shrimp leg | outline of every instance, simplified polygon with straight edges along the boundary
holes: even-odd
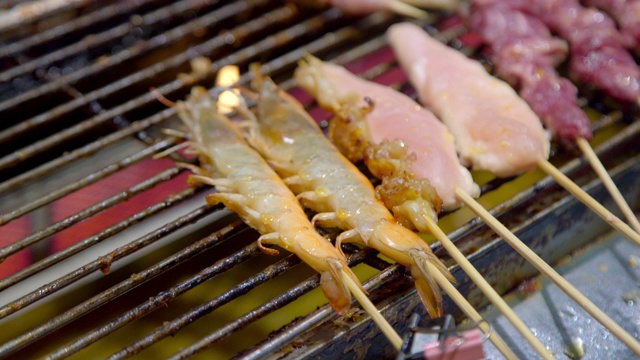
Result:
[[[442,314],[440,290],[427,270],[426,264],[430,263],[450,281],[456,281],[444,265],[433,254],[430,247],[415,233],[399,224],[387,208],[376,196],[374,188],[365,176],[329,142],[315,122],[295,99],[280,89],[269,79],[256,73],[254,87],[259,96],[257,110],[257,127],[253,134],[255,147],[266,159],[280,165],[275,169],[284,177],[299,175],[294,180],[294,190],[303,204],[314,209],[328,208],[316,219],[317,223],[336,225],[345,231],[339,236],[338,247],[343,242],[360,242],[375,249],[409,269],[421,298],[430,315],[436,317]]]
[[[321,274],[321,287],[331,306],[338,314],[344,314],[349,310],[351,303],[351,296],[342,274],[346,274],[358,287],[362,286],[347,264],[344,255],[314,229],[295,196],[261,156],[253,150],[227,118],[217,112],[217,103],[203,88],[194,88],[186,102],[181,101],[176,104],[177,112],[189,130],[188,139],[189,151],[198,154],[201,167],[188,179],[192,183],[200,183],[215,186],[217,192],[206,196],[206,201],[210,204],[222,203],[230,210],[235,212],[249,225],[262,234],[258,240],[258,247],[267,254],[274,255],[279,251],[267,247],[265,245],[277,245],[297,255],[303,261]]]

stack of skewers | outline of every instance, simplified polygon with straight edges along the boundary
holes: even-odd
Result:
[[[245,96],[258,104],[252,112],[241,100],[236,110],[245,121],[231,122],[219,110],[219,105],[205,90],[195,89],[188,101],[176,104],[189,132],[170,132],[190,140],[183,145],[199,156],[201,167],[191,167],[195,173],[190,180],[216,186],[217,193],[206,198],[209,203],[223,203],[261,233],[258,243],[265,253],[277,252],[265,245],[277,245],[294,253],[322,275],[321,285],[333,309],[341,315],[350,307],[352,292],[398,350],[402,340],[368,301],[360,283],[347,266],[340,244],[352,241],[371,247],[409,269],[422,301],[432,318],[442,315],[441,287],[471,320],[476,321],[506,358],[516,358],[512,350],[481,321],[481,317],[451,283],[454,278],[415,231],[432,234],[498,309],[544,359],[554,357],[437,226],[438,212],[468,206],[531,264],[545,275],[639,356],[640,343],[592,303],[474,200],[481,194],[467,167],[488,171],[499,177],[510,177],[539,167],[634,243],[640,244],[640,225],[589,146],[592,135],[589,120],[577,103],[577,89],[570,80],[560,77],[555,69],[570,53],[569,70],[571,77],[620,102],[628,112],[635,107],[640,96],[640,71],[625,46],[636,46],[638,24],[626,19],[622,5],[603,7],[619,19],[622,35],[608,15],[570,0],[544,1],[511,1],[477,0],[461,12],[471,30],[481,35],[500,80],[486,72],[483,66],[430,37],[423,29],[411,23],[395,24],[388,31],[389,42],[425,108],[391,88],[363,80],[339,66],[309,56],[301,61],[295,75],[299,85],[315,97],[319,105],[330,111],[329,141],[301,105],[255,68],[252,90],[243,89]],[[631,227],[609,212],[548,162],[550,144],[548,135],[570,150],[578,147],[591,162],[622,209]],[[313,227],[337,228],[342,231],[332,247]],[[352,163],[363,162],[380,183],[376,188]],[[315,213],[310,222],[304,215],[301,205]]]

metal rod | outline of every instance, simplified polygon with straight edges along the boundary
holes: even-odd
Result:
[[[229,237],[236,235],[248,228],[241,221],[237,221],[178,252],[151,267],[131,276],[122,282],[98,294],[78,305],[53,318],[45,323],[16,338],[0,346],[0,356],[9,355],[55,331],[67,324],[92,311],[132,289],[164,273],[172,268],[193,258],[204,251],[213,247]]]
[[[127,157],[102,169],[90,174],[79,180],[43,196],[30,203],[24,205],[7,213],[0,215],[0,227],[23,215],[63,197],[71,193],[96,182],[105,178],[110,175],[115,173],[136,163],[152,156],[161,150],[174,145],[176,141],[170,140],[163,140],[153,145],[148,147],[137,153]]]
[[[49,283],[44,285],[22,297],[5,305],[0,308],[0,318],[3,318],[24,308],[62,289],[94,272],[104,270],[108,270],[112,263],[121,259],[143,248],[184,227],[201,219],[216,210],[222,209],[218,207],[204,206],[167,224],[101,257]],[[190,187],[177,194],[171,196],[168,200],[171,202],[173,197],[181,198],[192,195],[193,191]]]
[[[74,225],[79,222],[110,208],[175,177],[183,170],[174,166],[115,195],[68,217],[49,226],[33,234],[0,249],[0,261],[2,261],[11,255],[50,236]]]

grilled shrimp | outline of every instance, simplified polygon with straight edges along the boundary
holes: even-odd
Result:
[[[442,201],[427,178],[416,178],[412,167],[416,157],[415,153],[408,154],[407,145],[400,139],[389,140],[384,139],[378,143],[374,141],[367,117],[376,105],[368,98],[368,105],[362,107],[360,97],[356,92],[339,93],[324,72],[323,63],[315,57],[309,56],[301,62],[295,74],[296,81],[308,92],[317,98],[319,105],[332,112],[333,116],[329,124],[329,137],[339,150],[353,162],[364,161],[372,175],[383,181],[376,188],[376,195],[393,213],[398,221],[409,228],[422,230],[427,228],[425,216],[437,222],[437,216],[442,206]],[[397,105],[406,109],[413,115],[416,107],[412,101],[403,106]],[[396,126],[410,128],[416,125],[407,121],[412,119],[401,118],[406,122]],[[436,166],[429,164],[429,168],[438,167],[442,170],[451,170],[441,165],[447,162],[440,160]],[[431,151],[437,155],[442,155],[443,151]],[[420,123],[430,120],[419,118]],[[389,116],[399,116],[387,111]],[[454,159],[457,165],[457,157],[453,151]],[[382,119],[381,114],[376,114],[378,119]],[[384,95],[379,90],[377,96]],[[386,94],[390,90],[384,89]]]
[[[444,265],[435,256],[428,245],[415,233],[399,224],[385,206],[376,198],[374,189],[369,181],[324,135],[319,127],[295,99],[280,89],[268,78],[263,78],[256,71],[256,80],[253,85],[258,93],[257,115],[254,126],[250,128],[248,138],[250,143],[268,160],[305,206],[317,212],[312,221],[315,225],[338,228],[344,231],[337,237],[336,245],[339,250],[341,243],[358,242],[375,249],[409,269],[421,299],[432,317],[442,315],[442,297],[435,281],[429,274],[427,262],[431,263],[451,281],[455,281]]]
[[[295,254],[303,261],[321,274],[321,286],[333,309],[342,316],[350,309],[351,295],[344,282],[341,272],[345,271],[361,288],[362,286],[347,264],[343,254],[333,247],[331,243],[317,232],[307,217],[295,196],[261,156],[247,144],[243,137],[232,125],[229,119],[217,112],[217,104],[204,88],[195,87],[186,102],[178,102],[176,106],[179,115],[189,130],[189,150],[198,154],[202,168],[196,169],[200,174],[190,176],[190,181],[203,183],[215,186],[217,192],[206,197],[208,204],[222,203],[229,209],[235,212],[250,226],[256,229],[261,235],[258,240],[259,247],[266,253],[273,255],[278,254],[277,250],[265,247],[265,245],[277,245]]]

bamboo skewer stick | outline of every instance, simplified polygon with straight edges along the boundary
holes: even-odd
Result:
[[[344,270],[342,270],[342,275],[347,287],[358,301],[364,310],[370,315],[372,319],[391,343],[397,351],[400,351],[403,341],[399,335],[381,314],[378,310],[362,290]]]
[[[416,7],[423,8],[444,10],[448,10],[452,11],[457,9],[459,6],[459,0],[401,0],[403,2]]]
[[[632,228],[638,233],[640,233],[640,222],[622,195],[620,191],[613,181],[596,154],[588,142],[588,141],[583,138],[579,138],[575,141],[582,152],[611,195],[614,200],[619,207]]]
[[[614,335],[624,343],[636,354],[640,356],[640,342],[631,335],[596,306],[586,297],[582,294],[570,283],[561,276],[550,266],[494,217],[476,201],[462,190],[458,188],[455,192],[461,200],[479,216],[497,233],[521,255],[542,273],[548,277],[555,284],[593,317],[610,331]]]
[[[478,323],[480,329],[503,355],[504,355],[507,360],[518,359],[518,358],[497,333],[491,330],[491,328],[487,323],[483,321],[481,316],[456,288],[447,280],[433,264],[427,262],[427,264],[430,274],[433,275],[438,284],[460,308],[471,321]]]
[[[538,162],[538,166],[549,175],[555,179],[559,184],[592,210],[613,227],[639,246],[640,244],[640,234],[636,233],[634,230],[599,203],[550,163],[546,160],[542,160]]]
[[[440,242],[447,251],[491,302],[512,324],[540,355],[544,359],[555,359],[551,353],[533,333],[529,328],[508,305],[501,296],[497,293],[480,273],[475,268],[441,229],[437,225],[434,220],[427,216],[427,226],[429,230]]]
[[[391,11],[403,16],[412,17],[418,19],[424,19],[428,18],[429,14],[425,11],[407,3],[400,0],[388,0],[385,5]]]

